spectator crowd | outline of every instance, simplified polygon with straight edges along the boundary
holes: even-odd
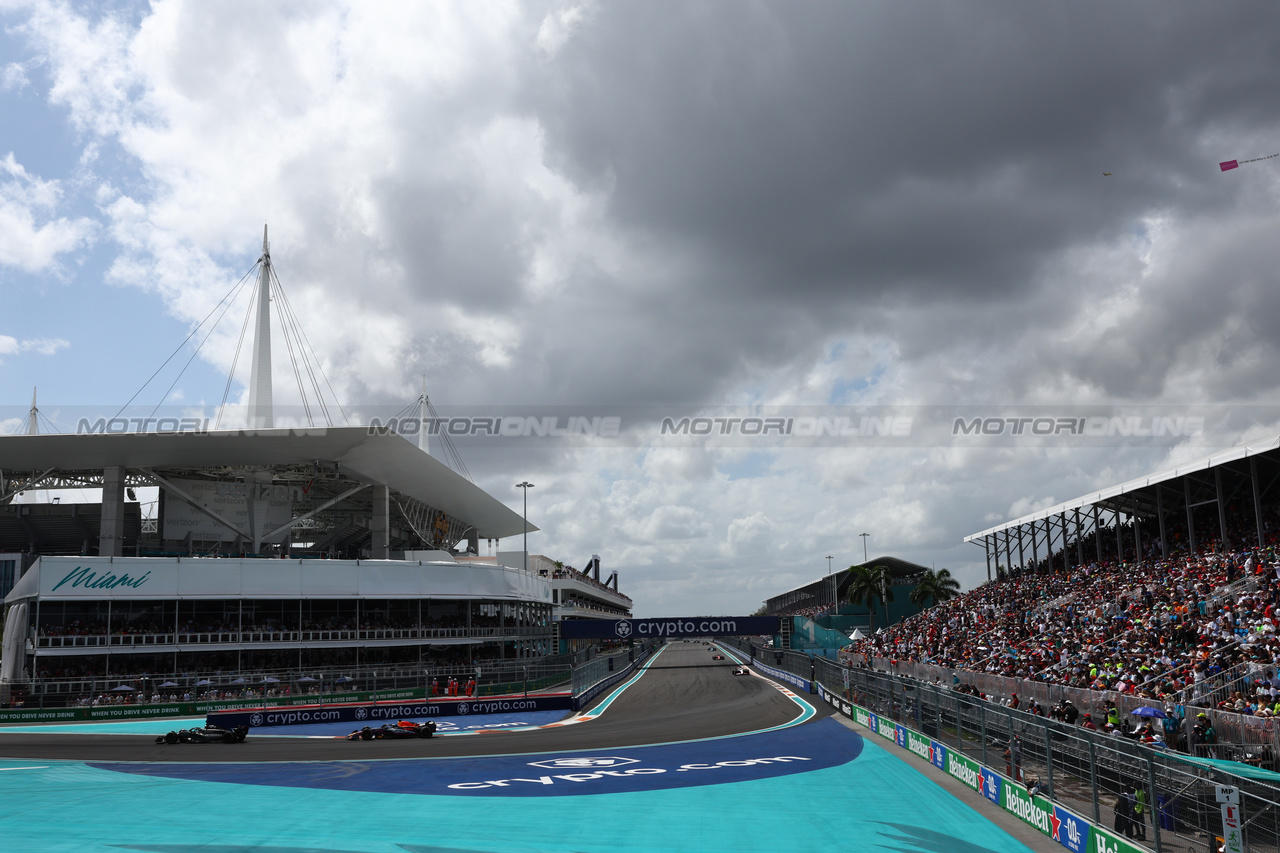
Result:
[[[1012,573],[855,642],[850,652],[873,658],[924,663],[968,673],[987,673],[1073,687],[1135,695],[1167,709],[1188,704],[1208,704],[1220,710],[1266,717],[1280,715],[1280,551],[1270,548],[1183,554],[1166,559],[1156,556],[1067,567],[1055,560],[1035,570]],[[1223,695],[1210,689],[1229,675],[1235,690]]]

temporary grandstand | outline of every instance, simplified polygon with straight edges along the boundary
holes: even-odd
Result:
[[[989,580],[996,565],[1025,567],[1058,552],[1060,559],[1074,558],[1074,565],[1121,556],[1129,550],[1138,556],[1158,547],[1159,555],[1167,557],[1176,549],[1194,553],[1210,542],[1223,549],[1267,545],[1269,519],[1275,519],[1280,497],[1280,436],[1267,442],[1234,448],[1179,466],[1091,493],[975,533],[964,539],[984,548]]]

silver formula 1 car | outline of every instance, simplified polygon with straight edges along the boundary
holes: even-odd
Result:
[[[165,736],[160,736],[155,739],[156,743],[176,744],[181,743],[240,743],[245,741],[249,730],[249,726],[241,726],[230,729],[226,729],[215,726],[206,726],[169,732]]]

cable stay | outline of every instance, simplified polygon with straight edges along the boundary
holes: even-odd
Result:
[[[299,321],[271,262],[264,228],[263,253],[249,269],[118,411],[113,419],[121,416],[186,348],[194,344],[189,356],[152,410],[147,421],[151,421],[234,305],[247,294],[250,302],[239,332],[231,365],[216,414],[214,428],[221,428],[249,328],[255,316],[261,315],[254,347],[254,369],[250,384],[250,420],[256,416],[255,406],[260,406],[265,413],[260,422],[248,426],[275,426],[271,417],[269,304],[278,305],[279,322],[302,409],[302,420],[309,426],[334,425],[334,410],[348,426],[350,421]],[[255,396],[254,387],[257,382],[262,382],[261,396]]]

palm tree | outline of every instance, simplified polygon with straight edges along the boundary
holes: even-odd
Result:
[[[888,604],[894,601],[892,586],[893,580],[891,570],[883,565],[868,569],[864,566],[849,566],[850,572],[846,596],[849,602],[856,606],[867,606],[871,612],[871,627],[874,632],[875,611],[877,601],[884,604],[886,612],[886,623],[888,619]]]
[[[909,595],[909,600],[922,610],[927,608],[929,602],[933,600],[936,592],[936,577],[931,570],[925,572]]]
[[[889,614],[888,605],[894,602],[893,585],[894,579],[891,571],[888,567],[882,565],[874,567],[871,571],[879,589],[880,599],[885,608],[886,626],[889,621]]]
[[[947,568],[936,571],[935,580],[936,591],[934,597],[934,603],[944,603],[959,596],[961,587],[960,583],[951,574]]]
[[[874,634],[875,609],[874,603],[879,593],[879,588],[870,570],[863,566],[850,566],[846,594],[847,600],[855,606],[867,606],[871,612],[871,630]]]
[[[939,570],[927,570],[909,596],[912,602],[923,609],[928,606],[943,603],[954,598],[959,594],[960,585],[946,568]]]

